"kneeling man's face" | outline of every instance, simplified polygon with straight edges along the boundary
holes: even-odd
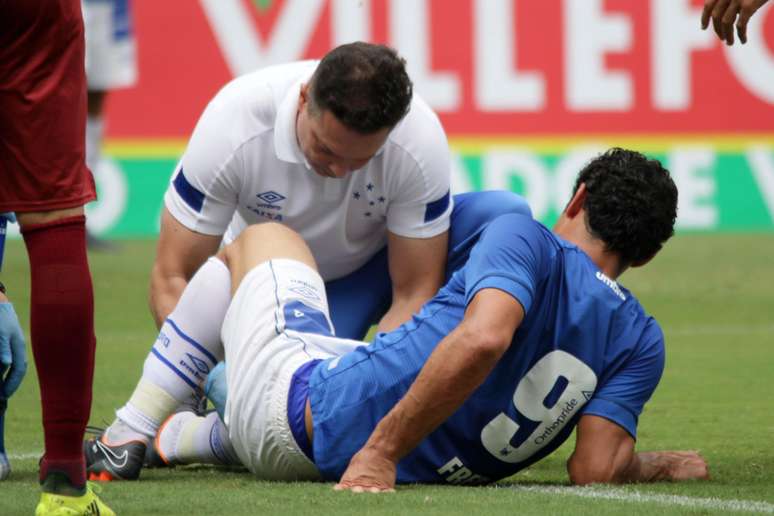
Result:
[[[308,86],[304,85],[301,90],[296,123],[296,133],[300,149],[314,171],[323,177],[342,178],[348,174],[365,166],[385,142],[390,132],[390,128],[384,128],[372,134],[362,134],[346,127],[328,110],[318,110],[311,106],[307,91]]]

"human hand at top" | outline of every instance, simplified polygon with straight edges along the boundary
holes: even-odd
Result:
[[[766,0],[705,0],[704,8],[702,12],[701,23],[703,31],[707,29],[711,20],[715,31],[719,38],[732,46],[734,42],[734,22],[736,22],[737,35],[742,44],[747,43],[747,24],[754,13],[768,1]]]

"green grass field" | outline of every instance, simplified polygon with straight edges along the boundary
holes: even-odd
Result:
[[[774,234],[760,235],[679,235],[647,269],[628,272],[622,279],[663,326],[667,339],[667,367],[659,388],[640,419],[638,449],[698,449],[708,458],[713,479],[709,481],[579,489],[568,489],[564,463],[571,450],[571,441],[543,462],[494,487],[477,488],[402,486],[395,495],[360,495],[333,492],[330,484],[278,484],[255,481],[247,472],[200,468],[145,471],[140,482],[105,484],[101,496],[121,515],[170,514],[298,514],[314,512],[349,514],[574,514],[725,514],[733,512],[774,513],[774,253]],[[95,288],[98,349],[91,423],[98,424],[112,420],[114,410],[129,397],[155,333],[146,304],[148,273],[155,249],[152,241],[122,242],[120,253],[90,256]],[[32,365],[21,389],[11,400],[6,425],[6,445],[14,469],[11,478],[0,485],[0,515],[31,514],[38,498],[37,461],[42,450],[39,393]],[[9,241],[2,278],[16,304],[23,326],[28,329],[28,271],[22,242]]]

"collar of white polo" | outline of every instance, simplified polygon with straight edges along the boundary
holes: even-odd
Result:
[[[296,82],[289,90],[277,107],[277,112],[274,127],[274,141],[275,153],[278,159],[289,163],[304,164],[308,169],[310,167],[303,154],[299,146],[296,131],[296,122],[300,89],[304,81],[303,79]]]

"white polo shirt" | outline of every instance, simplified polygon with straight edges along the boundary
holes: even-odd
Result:
[[[165,196],[165,206],[177,220],[192,231],[209,235],[224,235],[224,243],[230,243],[247,225],[271,221],[279,222],[299,232],[311,249],[325,281],[347,275],[360,267],[386,244],[386,230],[410,238],[429,238],[448,230],[452,204],[450,197],[450,157],[446,136],[436,115],[415,93],[408,114],[390,133],[385,144],[365,166],[341,179],[321,177],[309,167],[299,147],[295,130],[298,99],[301,85],[308,81],[317,65],[317,61],[302,61],[263,69],[232,80],[212,99],[199,120]]]

